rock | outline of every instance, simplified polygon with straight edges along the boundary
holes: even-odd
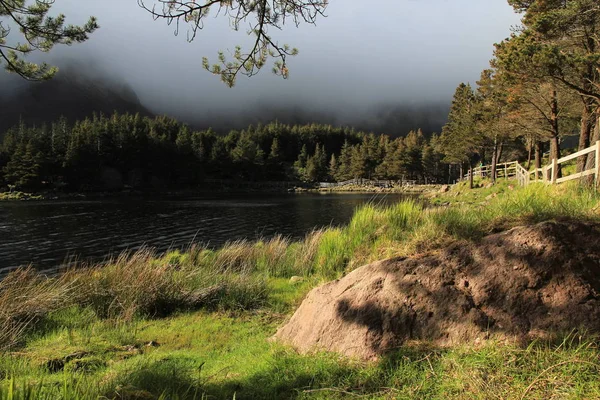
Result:
[[[442,185],[442,186],[439,191],[441,193],[445,193],[449,191],[450,189],[449,185]]]
[[[491,188],[495,185],[491,182],[487,184],[483,187],[486,189],[487,189]]]
[[[440,346],[474,342],[483,338],[513,342],[527,342],[535,338],[550,338],[554,335],[579,329],[592,333],[600,332],[600,224],[546,222],[535,225],[515,228],[509,231],[487,236],[475,245],[453,244],[442,251],[411,258],[401,258],[378,262],[361,267],[342,278],[312,290],[289,321],[279,329],[274,339],[290,344],[302,353],[318,350],[336,351],[348,356],[369,360],[377,358],[409,340],[431,341]]]
[[[514,190],[514,186],[512,185],[508,185],[508,189],[510,190]]]
[[[292,276],[289,281],[292,284],[300,283],[304,281],[304,278],[299,276]]]

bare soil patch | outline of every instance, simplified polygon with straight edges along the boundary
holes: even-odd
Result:
[[[600,332],[600,224],[576,222],[545,222],[536,225],[520,227],[486,237],[478,243],[456,243],[441,251],[412,258],[386,260],[361,267],[342,278],[312,290],[291,319],[276,333],[275,338],[292,345],[300,351],[329,350],[364,359],[374,359],[410,340],[428,340],[444,346],[467,342],[472,343],[492,338],[527,342],[534,338],[545,337],[581,330],[588,332]]]

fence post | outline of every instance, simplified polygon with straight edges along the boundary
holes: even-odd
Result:
[[[600,184],[600,140],[596,142],[595,157],[595,185],[597,189]]]
[[[558,159],[554,158],[552,160],[552,171],[551,182],[552,184],[556,184],[556,178],[558,166],[557,160]]]
[[[542,169],[542,181],[545,185],[547,182],[547,166],[544,166],[540,169]]]
[[[506,162],[504,165],[504,175],[506,181],[508,178],[508,165]]]

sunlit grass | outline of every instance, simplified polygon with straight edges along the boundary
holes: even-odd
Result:
[[[440,348],[423,343],[412,343],[374,362],[366,363],[329,353],[317,353],[304,356],[268,340],[282,319],[247,313],[233,314],[197,312],[178,315],[163,320],[140,320],[130,327],[131,335],[123,337],[118,326],[100,320],[93,322],[93,336],[88,329],[73,328],[70,332],[59,330],[31,342],[17,356],[6,354],[0,358],[0,368],[5,375],[0,382],[0,399],[48,398],[63,399],[95,398],[176,399],[264,399],[271,398],[320,399],[364,397],[374,399],[408,398],[460,399],[517,398],[537,399],[558,398],[599,398],[600,386],[597,376],[600,371],[598,343],[592,338],[585,339],[572,335],[557,343],[536,342],[526,347],[489,342],[483,345]],[[65,360],[83,349],[88,353],[68,360],[60,371],[49,372],[48,360]]]

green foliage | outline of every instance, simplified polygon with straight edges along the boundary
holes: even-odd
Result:
[[[472,87],[468,84],[461,83],[457,88],[454,95],[447,124],[443,127],[439,142],[440,152],[442,148],[447,162],[452,163],[465,163],[471,161],[480,148],[482,141],[482,137],[476,128],[475,106],[476,102],[475,96]]]
[[[54,16],[49,16],[53,1],[1,0],[0,5],[0,17],[9,23],[0,25],[0,62],[4,62],[7,71],[15,73],[28,80],[42,80],[51,78],[58,70],[46,64],[38,64],[25,61],[23,57],[35,51],[48,52],[57,44],[64,44],[69,45],[86,41],[89,35],[98,28],[96,20],[93,16],[83,26],[65,25],[65,16],[61,14]],[[13,32],[19,31],[24,41],[13,42],[16,34],[8,35]]]
[[[145,9],[156,19],[165,19],[169,25],[176,20],[178,34],[180,25],[189,24],[188,40],[192,41],[203,27],[212,7],[228,7],[226,15],[229,20],[229,24],[235,31],[239,30],[240,24],[250,23],[250,28],[247,32],[252,38],[252,45],[248,51],[244,51],[241,46],[237,46],[229,59],[223,51],[219,51],[217,56],[218,62],[210,63],[207,57],[203,57],[202,65],[204,69],[220,77],[222,81],[230,87],[234,85],[238,75],[252,76],[258,73],[266,64],[269,57],[274,59],[272,71],[285,79],[290,75],[287,66],[287,58],[298,54],[298,50],[286,44],[280,45],[268,32],[270,28],[281,29],[287,20],[293,20],[296,25],[303,21],[314,25],[318,16],[323,15],[328,3],[327,0],[316,1],[296,0],[288,0],[284,3],[267,1],[262,2],[242,0],[227,1],[193,2],[139,0],[138,4]],[[147,6],[151,1],[154,6]]]

